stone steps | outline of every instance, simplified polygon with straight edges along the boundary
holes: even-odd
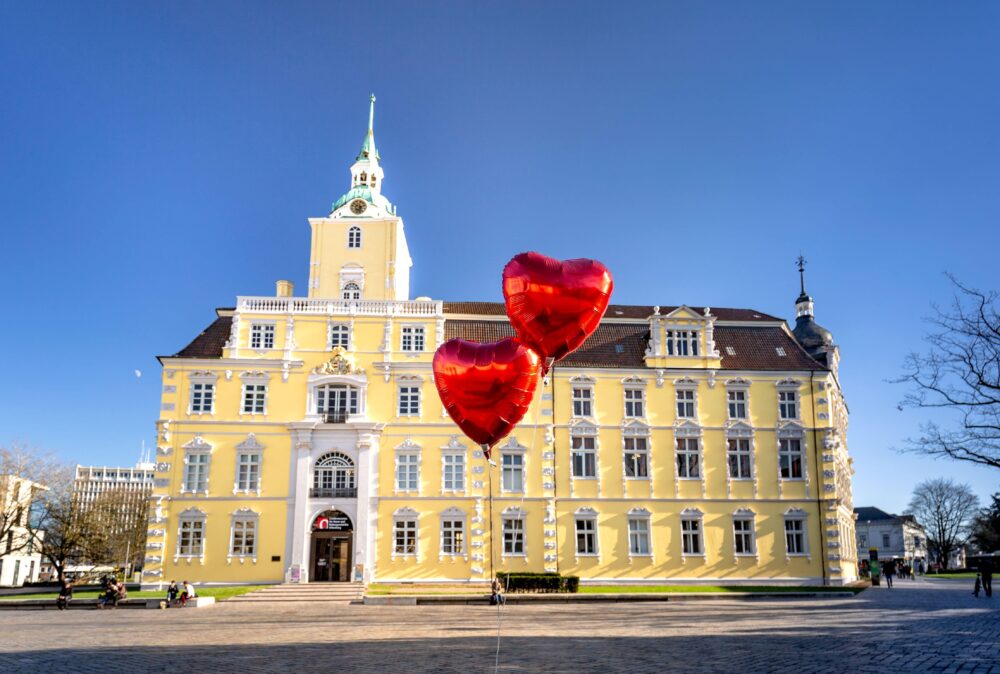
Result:
[[[231,598],[228,602],[252,603],[275,602],[288,603],[292,602],[311,603],[320,602],[343,603],[359,602],[363,600],[365,586],[361,583],[311,583],[309,584],[284,584],[272,586],[250,593]]]

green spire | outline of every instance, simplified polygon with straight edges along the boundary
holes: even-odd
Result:
[[[366,160],[371,160],[374,156],[374,162],[378,162],[381,158],[375,145],[373,127],[375,96],[372,92],[370,99],[370,107],[368,131],[359,154],[356,158],[357,161]]]

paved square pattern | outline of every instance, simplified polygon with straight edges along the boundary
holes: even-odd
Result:
[[[897,589],[873,588],[852,599],[781,600],[515,605],[502,610],[499,672],[596,672],[880,672],[1000,672],[1000,596],[974,598],[966,581],[897,581]],[[195,610],[39,611],[0,611],[0,672],[358,672],[439,672],[464,674],[493,672],[497,645],[497,609],[486,606],[358,606],[300,603],[292,604],[224,603],[212,608]]]

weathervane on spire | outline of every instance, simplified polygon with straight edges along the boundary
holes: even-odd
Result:
[[[373,131],[374,104],[376,100],[376,96],[371,92],[370,99],[370,106],[369,127],[369,131]]]
[[[801,252],[796,261],[797,263],[797,267],[800,273],[800,286],[802,294],[805,294],[804,283],[804,271],[806,263],[806,260]]]

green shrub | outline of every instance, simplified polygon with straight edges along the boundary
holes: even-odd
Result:
[[[511,572],[497,574],[508,592],[578,592],[579,577],[564,577],[556,573]]]

